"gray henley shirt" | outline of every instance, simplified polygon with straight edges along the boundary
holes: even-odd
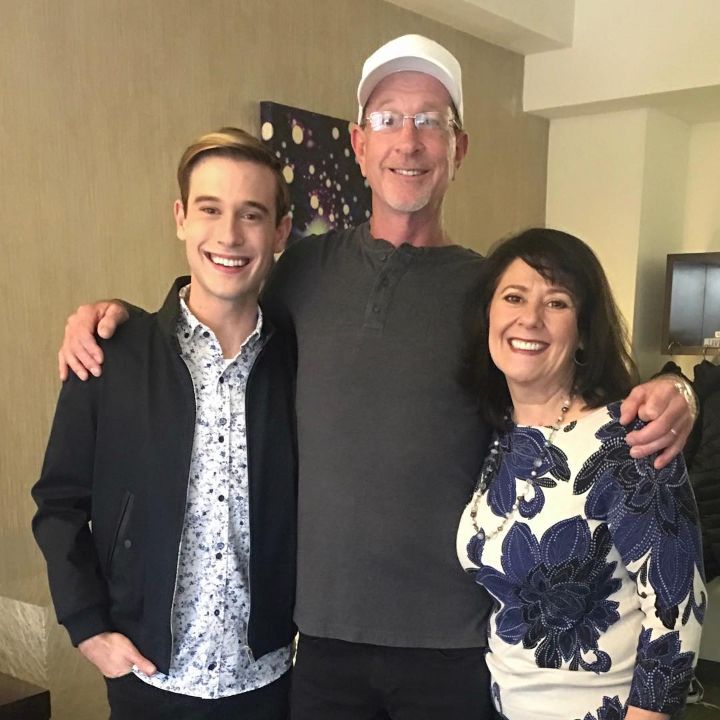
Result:
[[[482,259],[478,254],[458,246],[419,248],[405,244],[398,247],[371,236],[367,224],[354,229],[305,238],[291,245],[280,259],[265,290],[264,305],[278,323],[289,322],[295,329],[298,346],[297,400],[299,461],[298,580],[295,620],[303,634],[388,646],[436,648],[458,648],[484,645],[489,596],[461,571],[455,552],[456,531],[461,512],[470,498],[486,447],[487,429],[477,416],[476,403],[458,382],[458,371],[466,338],[463,317],[469,291],[476,281]]]

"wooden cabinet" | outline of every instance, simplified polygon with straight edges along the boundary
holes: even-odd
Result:
[[[4,674],[0,674],[0,720],[47,720],[51,717],[50,700],[50,693],[46,690]]]

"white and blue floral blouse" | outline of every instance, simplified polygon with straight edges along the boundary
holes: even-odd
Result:
[[[673,713],[683,705],[696,660],[706,602],[697,511],[682,457],[655,471],[651,458],[632,459],[624,435],[642,423],[626,428],[620,425],[618,403],[592,412],[556,431],[549,447],[543,445],[552,428],[517,426],[499,437],[501,456],[497,473],[477,503],[477,527],[496,529],[511,512],[518,493],[536,470],[530,491],[500,533],[485,540],[478,536],[470,515],[472,500],[462,515],[457,540],[458,557],[464,567],[496,600],[490,620],[487,662],[492,675],[492,694],[498,713],[510,720],[621,720],[629,704],[661,713]],[[532,464],[540,457],[540,468]]]

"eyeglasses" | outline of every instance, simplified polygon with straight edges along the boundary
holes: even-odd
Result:
[[[370,112],[365,118],[373,132],[396,132],[402,129],[406,119],[411,119],[416,129],[423,131],[442,131],[449,127],[460,127],[455,119],[447,116],[445,112],[437,111],[430,111],[420,112],[413,115],[406,115],[396,111],[387,110]]]

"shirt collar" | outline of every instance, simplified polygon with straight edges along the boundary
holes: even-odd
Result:
[[[178,320],[178,325],[177,334],[182,346],[184,345],[183,339],[189,336],[189,340],[193,338],[197,331],[210,333],[210,336],[215,340],[215,335],[213,331],[202,323],[192,312],[187,303],[187,299],[192,285],[189,283],[179,290],[180,312]],[[259,341],[262,335],[263,323],[263,314],[259,304],[257,307],[257,321],[254,329],[243,342],[238,355],[247,347],[250,347]]]

